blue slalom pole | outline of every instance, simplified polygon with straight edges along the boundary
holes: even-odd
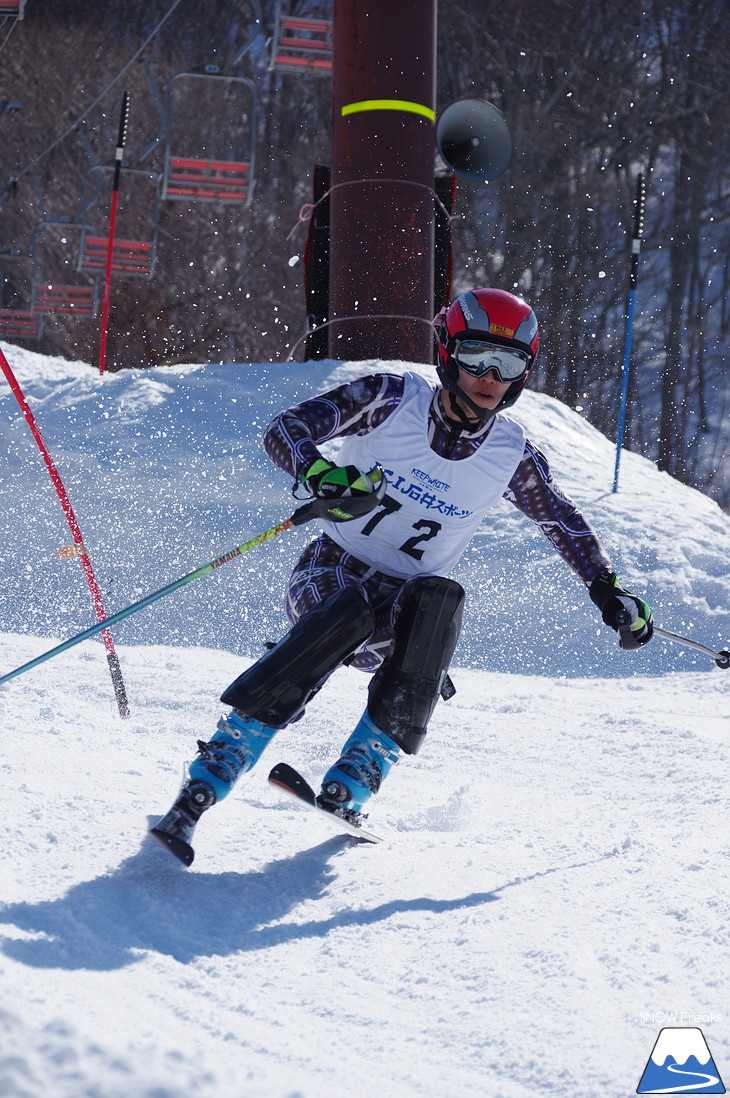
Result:
[[[614,494],[618,489],[620,459],[624,436],[628,399],[633,320],[639,260],[643,227],[646,193],[643,173],[638,173],[637,190],[635,202],[635,219],[633,236],[629,294],[627,306],[626,327],[622,373],[622,386],[617,433],[616,456],[613,489]]]

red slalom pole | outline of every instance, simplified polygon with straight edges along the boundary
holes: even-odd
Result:
[[[105,621],[106,615],[101,593],[97,584],[92,564],[85,546],[80,528],[60,475],[42,436],[32,411],[4,353],[0,350],[0,366],[42,455],[67,520],[73,539],[76,552],[80,559],[92,599],[98,622]],[[120,664],[109,628],[102,632],[114,690],[120,716],[125,719],[130,713]]]
[[[99,367],[99,372],[103,375],[105,366],[113,257],[120,179],[129,115],[129,96],[126,91],[123,97],[121,111],[118,140],[115,155],[115,166],[110,215],[101,321]]]

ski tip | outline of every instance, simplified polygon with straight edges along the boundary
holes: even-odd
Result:
[[[167,849],[183,864],[187,867],[191,865],[194,859],[194,849],[187,843],[178,837],[169,834],[158,828],[152,828],[149,833],[162,845]]]
[[[335,811],[331,811],[318,803],[315,792],[306,780],[290,765],[282,762],[274,766],[269,774],[269,782],[278,787],[289,795],[315,810],[322,818],[326,818],[353,838],[368,843],[377,843],[381,841],[381,837],[368,830],[360,824],[353,823]]]
[[[294,795],[311,805],[315,805],[315,794],[308,782],[290,765],[282,762],[275,765],[270,772],[268,778],[269,782]]]

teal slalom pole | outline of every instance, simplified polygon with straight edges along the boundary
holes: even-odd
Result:
[[[108,617],[12,671],[0,677],[0,686],[117,623],[147,607],[159,599],[216,570],[223,565],[280,534],[315,518],[327,518],[334,521],[346,521],[368,512],[380,503],[385,493],[387,483],[380,467],[376,466],[368,475],[375,488],[371,493],[355,497],[310,500],[294,512],[290,518],[257,535],[197,569]]]
[[[637,190],[635,202],[635,219],[633,236],[629,294],[628,299],[624,354],[622,374],[622,388],[619,412],[613,492],[618,491],[620,459],[624,436],[628,398],[633,319],[641,242],[642,237],[646,195],[645,183],[643,173],[638,173]]]
[[[224,564],[252,548],[296,525],[293,517],[271,528],[214,560],[108,617],[14,670],[0,677],[0,686],[81,642],[91,638],[101,631],[143,609],[159,599],[208,574]]]

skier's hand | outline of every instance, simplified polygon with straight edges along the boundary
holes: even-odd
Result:
[[[339,466],[319,457],[309,468],[304,475],[303,481],[308,490],[319,499],[332,500],[369,495],[376,492],[383,481],[383,470],[377,465],[367,473],[362,473],[355,465]]]
[[[620,633],[620,646],[625,649],[637,648],[647,643],[653,637],[653,621],[650,607],[640,598],[633,595],[621,587],[616,575],[612,574],[597,577],[590,586],[589,593],[594,604],[601,610],[604,623]]]

